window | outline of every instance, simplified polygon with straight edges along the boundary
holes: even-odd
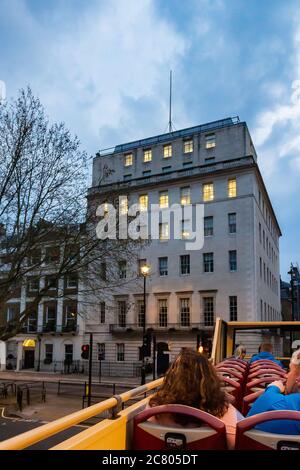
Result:
[[[126,301],[118,301],[118,326],[121,327],[126,327],[126,309],[127,311],[126,305]]]
[[[147,170],[143,171],[143,176],[146,177],[151,175],[151,170]]]
[[[77,281],[77,276],[76,274],[72,274],[72,275],[67,276],[66,285],[66,287],[70,289],[75,288],[77,288],[77,284],[78,280]]]
[[[262,278],[262,259],[260,256],[260,278]]]
[[[188,139],[184,141],[183,145],[183,149],[185,154],[190,153],[194,152],[193,151],[193,139]]]
[[[207,216],[209,217],[204,217],[204,236],[213,236],[213,216]]]
[[[162,327],[167,327],[168,323],[168,313],[167,300],[165,299],[160,299],[158,300],[159,314],[159,326]]]
[[[143,327],[144,325],[145,318],[145,314],[144,301],[143,300],[139,300],[138,303],[138,327]]]
[[[73,344],[65,344],[65,361],[67,364],[71,364],[73,360]]]
[[[181,223],[181,238],[184,239],[189,239],[190,235],[190,220],[182,220]]]
[[[216,143],[215,134],[213,133],[209,134],[208,133],[205,137],[205,143],[206,149],[214,148],[216,145]]]
[[[45,260],[47,264],[60,262],[59,261],[60,255],[60,251],[59,247],[50,247],[46,248]]]
[[[237,254],[236,250],[233,250],[229,251],[229,268],[231,272],[233,272],[237,271]]]
[[[45,363],[50,364],[53,362],[53,344],[45,344]]]
[[[105,316],[106,310],[106,306],[104,301],[103,301],[101,302],[100,303],[100,323],[103,324],[105,323]]]
[[[98,359],[99,361],[104,360],[105,360],[105,343],[98,343]]]
[[[265,232],[263,229],[263,247],[265,250]]]
[[[54,328],[56,324],[56,306],[52,305],[47,305],[46,308],[46,324],[50,327]]]
[[[233,178],[228,180],[228,197],[231,198],[236,197],[237,195],[237,185],[236,178]]]
[[[146,194],[139,196],[139,206],[140,212],[144,212],[148,211],[148,195]]]
[[[183,326],[189,326],[190,324],[190,299],[188,298],[184,298],[180,299],[180,325]]]
[[[163,157],[166,158],[172,157],[172,145],[170,144],[168,144],[163,146]]]
[[[229,299],[229,305],[230,317],[230,321],[237,321],[237,296],[230,296]]]
[[[33,277],[35,278],[29,278],[28,281],[28,291],[33,292],[38,291],[39,289],[39,278]]]
[[[41,250],[33,250],[30,254],[28,260],[29,264],[32,265],[39,265],[41,262]]]
[[[7,309],[7,319],[8,321],[12,321],[19,315],[20,311],[20,305],[18,304],[16,305],[9,305]]]
[[[205,158],[205,162],[208,163],[213,163],[215,161],[215,157],[208,157],[210,158]]]
[[[106,263],[104,262],[103,261],[100,265],[100,277],[102,280],[106,280]]]
[[[228,216],[228,224],[229,234],[235,234],[236,232],[236,213],[229,213]]]
[[[203,300],[204,323],[205,326],[213,326],[214,324],[214,298],[212,297],[204,297]]]
[[[128,200],[127,196],[120,196],[119,200],[120,208],[120,214],[123,215],[127,214],[128,212]]]
[[[169,224],[167,223],[160,223],[159,226],[159,237],[160,241],[165,241],[169,239]]]
[[[124,174],[123,178],[124,180],[125,181],[130,180],[132,178],[132,174]]]
[[[58,286],[58,281],[56,277],[57,276],[46,276],[46,288],[52,290],[56,290]]]
[[[206,201],[210,201],[214,200],[214,187],[213,183],[207,183],[203,184],[203,200]]]
[[[203,269],[205,273],[215,272],[214,271],[214,254],[212,253],[204,253],[203,256]]]
[[[190,274],[190,255],[181,255],[180,258],[180,274],[182,275],[186,275]]]
[[[28,317],[27,326],[28,324],[28,332],[36,332],[37,328],[37,311],[33,309],[30,313]]]
[[[189,205],[191,202],[190,191],[190,187],[182,187],[184,188],[180,188],[180,204],[184,206],[185,205]]]
[[[159,194],[159,204],[160,208],[168,208],[169,206],[169,204],[168,191],[161,191]]]
[[[133,162],[133,157],[132,153],[129,153],[124,155],[124,165],[125,167],[132,166]]]
[[[119,261],[118,265],[119,269],[119,278],[122,279],[126,279],[127,275],[127,262],[124,260],[120,261]]]
[[[124,343],[118,343],[116,344],[117,350],[117,358],[116,358],[118,362],[124,362],[125,360],[125,347]]]
[[[168,258],[166,257],[160,257],[159,260],[159,275],[162,276],[167,276],[168,274]]]
[[[71,303],[65,305],[65,324],[68,325],[74,325],[75,320],[77,315],[77,305],[73,303],[71,305]]]
[[[262,230],[261,223],[259,223],[259,240],[261,244],[262,242]]]
[[[145,149],[143,153],[144,155],[144,159],[142,160],[146,163],[147,162],[151,162],[152,160],[152,150],[150,149]]]
[[[261,298],[260,303],[260,309],[261,321],[263,321],[263,301]]]
[[[171,170],[172,166],[171,168],[171,165],[163,167],[162,168],[162,172],[165,173]]]
[[[186,161],[181,164],[185,167],[187,167],[193,164],[193,162],[191,161]]]

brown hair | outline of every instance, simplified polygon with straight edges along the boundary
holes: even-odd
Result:
[[[197,408],[207,412],[217,417],[222,417],[228,409],[228,400],[225,393],[221,388],[221,382],[213,366],[208,360],[205,355],[199,353],[191,349],[185,348],[180,353],[167,372],[161,387],[151,398],[149,402],[149,406],[154,406],[166,404],[181,404]]]
[[[262,343],[260,349],[261,352],[267,352],[272,353],[273,349],[273,347],[271,343]]]

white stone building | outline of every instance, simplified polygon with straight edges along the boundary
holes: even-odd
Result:
[[[123,196],[123,208],[138,202],[143,210],[153,204],[159,204],[162,211],[172,204],[204,204],[204,247],[198,250],[185,250],[185,238],[189,229],[182,221],[183,240],[172,240],[172,228],[160,223],[160,239],[152,241],[140,254],[141,265],[145,262],[151,266],[151,276],[147,279],[146,326],[155,334],[160,362],[168,356],[162,352],[168,348],[172,359],[183,346],[196,346],[197,336],[208,347],[216,316],[229,320],[250,321],[280,319],[279,248],[280,229],[258,166],[256,152],[246,124],[236,117],[222,120],[125,144],[96,154],[93,163],[93,185],[89,192],[89,200],[100,198],[109,200],[115,194]],[[108,368],[113,367],[122,373],[134,374],[140,362],[139,348],[142,342],[143,302],[143,279],[131,283],[130,278],[136,278],[138,266],[134,269],[126,267],[125,260],[120,269],[120,278],[128,277],[128,284],[113,293],[99,308],[91,307],[85,324],[86,331],[94,331],[94,339],[103,360],[103,374],[109,373]]]

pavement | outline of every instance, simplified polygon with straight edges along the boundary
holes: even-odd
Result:
[[[26,382],[33,381],[56,382],[56,383],[60,380],[82,383],[87,382],[89,378],[85,375],[77,374],[66,374],[50,373],[38,372],[33,370],[27,371],[22,370],[20,371],[0,371],[0,383],[2,379],[3,380],[20,381]],[[113,383],[126,386],[134,387],[140,385],[139,378],[135,377],[124,378],[118,377],[108,377],[102,376],[100,383],[114,384]],[[92,379],[92,382],[99,383],[99,377],[95,375]],[[147,381],[151,381],[152,379],[149,374]]]

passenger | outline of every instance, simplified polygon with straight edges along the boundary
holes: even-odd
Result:
[[[262,343],[260,347],[260,351],[257,355],[252,356],[249,362],[250,364],[258,360],[264,359],[266,360],[270,360],[284,368],[283,364],[279,361],[275,359],[274,355],[272,354],[273,350],[273,347],[271,343]]]
[[[285,393],[290,394],[288,393],[292,393],[292,391],[296,383],[300,382],[300,349],[298,349],[298,350],[294,352],[291,358],[289,368],[289,372],[287,375],[287,379]]]
[[[240,345],[236,348],[234,355],[234,358],[239,359],[244,359],[244,358],[246,354],[246,348],[244,346]]]
[[[247,416],[247,417],[264,412],[279,410],[289,410],[300,411],[300,384],[295,381],[291,389],[291,393],[284,396],[285,388],[282,382],[278,380],[270,383],[264,393],[254,402]],[[259,424],[255,428],[266,432],[282,434],[296,435],[300,434],[300,421],[284,420],[274,420]]]
[[[150,407],[169,404],[181,404],[200,409],[217,417],[223,421],[226,426],[227,444],[229,449],[234,449],[235,440],[236,424],[238,420],[243,419],[243,416],[230,403],[230,399],[221,387],[220,380],[213,366],[205,356],[191,349],[185,348],[177,357],[165,375],[164,381],[160,389],[150,398],[149,405]],[[192,423],[189,417],[187,421],[178,415],[165,414],[151,420],[163,425],[182,426],[195,426],[195,421]]]

